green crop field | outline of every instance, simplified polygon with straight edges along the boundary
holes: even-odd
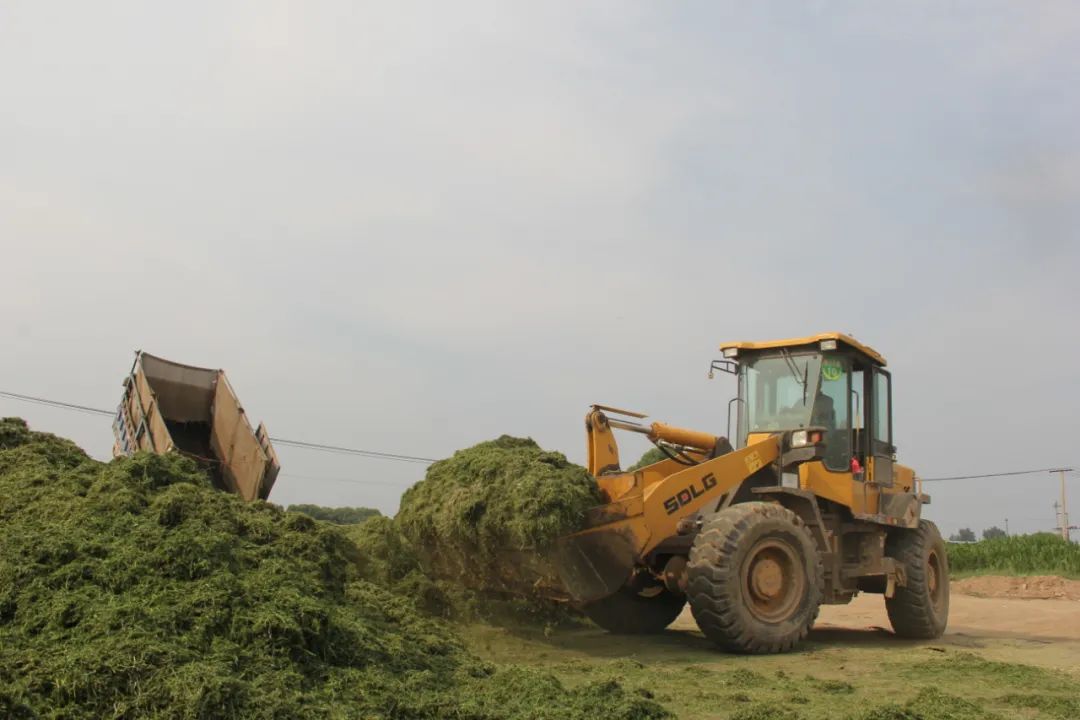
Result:
[[[1067,542],[1060,536],[1048,533],[1040,533],[985,540],[972,543],[948,543],[950,568],[954,575],[985,574],[1013,574],[1022,575],[1041,574],[1080,578],[1080,544]]]

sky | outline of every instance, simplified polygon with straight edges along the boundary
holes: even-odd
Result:
[[[846,331],[886,355],[893,377],[898,459],[926,477],[1080,465],[1080,288],[1080,6],[1071,2],[738,3],[520,2],[49,2],[6,0],[0,11],[0,390],[114,408],[136,348],[193,365],[225,368],[251,419],[264,420],[276,437],[432,457],[505,433],[525,435],[584,463],[583,417],[591,402],[638,409],[660,420],[724,434],[731,379],[705,377],[720,342]],[[401,491],[423,476],[423,466],[280,448],[283,468],[271,500],[395,509]],[[947,532],[1005,524],[1018,533],[1053,527],[1057,476],[938,483],[926,513]],[[36,428],[71,437],[99,458],[112,451],[110,420],[0,399],[0,415],[23,415]],[[1080,474],[1069,479],[1074,521],[1080,524]],[[631,461],[647,447],[633,436],[622,445]]]

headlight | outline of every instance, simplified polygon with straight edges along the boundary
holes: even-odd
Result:
[[[737,357],[738,353],[738,347],[730,347],[723,349],[723,357],[728,358],[733,358]]]
[[[820,444],[824,439],[823,434],[820,430],[806,430],[792,431],[790,438],[790,448],[796,448]]]
[[[837,341],[834,339],[830,339],[828,340],[822,340],[820,343],[820,349],[824,351],[829,351],[837,349]]]

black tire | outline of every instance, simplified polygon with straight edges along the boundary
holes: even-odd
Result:
[[[787,508],[772,503],[750,502],[732,506],[718,513],[706,522],[695,540],[689,556],[687,594],[695,620],[705,636],[729,651],[757,654],[787,652],[806,637],[817,616],[823,593],[824,573],[821,559],[813,538],[799,517]]]
[[[685,596],[670,592],[661,585],[654,585],[639,591],[631,587],[625,587],[612,595],[584,606],[583,610],[587,617],[603,629],[614,634],[650,634],[662,632],[666,628],[678,617],[686,603]]]
[[[900,637],[919,639],[931,639],[941,637],[947,625],[949,605],[949,577],[948,560],[944,542],[936,525],[926,520],[920,520],[918,528],[893,530],[886,539],[886,555],[905,565],[906,585],[895,589],[894,597],[885,599],[887,612],[894,631]]]

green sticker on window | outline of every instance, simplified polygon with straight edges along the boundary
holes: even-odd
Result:
[[[835,361],[827,361],[823,361],[821,373],[824,380],[829,381],[835,381],[839,380],[843,377],[844,369],[842,364]]]

